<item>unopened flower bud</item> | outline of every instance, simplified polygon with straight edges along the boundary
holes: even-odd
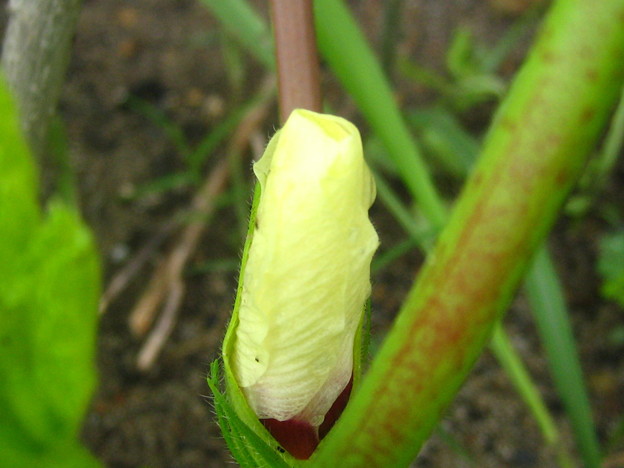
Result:
[[[276,436],[275,423],[292,423],[294,427],[306,427],[318,438],[318,430],[329,410],[351,381],[354,363],[354,341],[370,291],[370,261],[380,241],[368,217],[368,210],[375,197],[375,186],[371,173],[364,160],[359,132],[350,122],[338,117],[295,109],[284,126],[271,140],[264,155],[253,167],[261,186],[261,195],[255,219],[256,224],[243,275],[238,319],[231,361],[235,377],[249,404],[259,419],[274,422],[266,425],[287,450],[288,444]],[[310,453],[293,453],[302,459]]]

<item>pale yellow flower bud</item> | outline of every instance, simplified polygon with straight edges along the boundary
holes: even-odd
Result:
[[[332,404],[348,383],[352,375],[354,340],[370,290],[370,261],[380,241],[368,217],[368,210],[375,197],[374,181],[363,157],[359,132],[350,122],[338,117],[295,109],[282,129],[271,140],[264,155],[253,167],[261,185],[261,194],[253,237],[244,273],[238,324],[232,358],[234,374],[250,406],[260,418],[305,421],[317,428]]]

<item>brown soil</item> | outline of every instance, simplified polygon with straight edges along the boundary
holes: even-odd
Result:
[[[127,104],[129,96],[139,97],[166,113],[194,145],[221,120],[228,111],[257,89],[264,75],[260,66],[243,54],[245,76],[240,94],[231,87],[222,56],[223,37],[211,15],[195,0],[85,0],[61,106],[71,143],[71,154],[79,179],[82,208],[100,244],[107,281],[169,222],[188,206],[196,188],[190,186],[139,197],[136,189],[185,167],[183,157],[158,126]],[[210,361],[216,357],[224,320],[232,305],[236,282],[236,269],[201,271],[208,261],[237,259],[242,245],[237,217],[229,210],[221,210],[211,220],[185,272],[186,294],[177,324],[152,370],[138,372],[135,359],[143,341],[132,336],[128,328],[128,313],[145,288],[159,257],[176,243],[177,235],[170,238],[101,319],[98,358],[101,383],[84,426],[83,440],[108,467],[220,467],[232,463],[216,426],[205,379]],[[624,409],[624,349],[603,339],[622,319],[622,311],[600,299],[594,265],[597,240],[607,224],[591,217],[577,225],[562,220],[552,240],[567,293],[601,439],[604,443]],[[465,448],[477,467],[555,467],[554,455],[545,449],[536,423],[493,357],[486,351],[444,419],[442,427]],[[399,49],[422,64],[443,72],[444,56],[452,32],[460,25],[468,27],[482,40],[493,44],[529,1],[416,0],[405,2]],[[528,307],[522,297],[516,300],[507,318],[508,330],[556,417],[567,444],[573,446],[570,429],[553,386]],[[410,253],[374,277],[374,332],[384,334],[423,258]],[[414,467],[462,467],[471,465],[438,433],[431,438]],[[378,44],[381,1],[351,2],[372,43]],[[390,245],[404,238],[402,231],[378,203],[371,212],[384,245]],[[406,106],[431,101],[431,92],[398,77],[396,94]],[[333,78],[326,74],[327,95],[338,114],[360,120]],[[465,117],[471,128],[482,129],[490,117],[491,105]],[[623,198],[622,186],[613,182],[599,204],[611,204]],[[524,54],[520,47],[503,66],[504,75],[512,74]],[[203,172],[207,175],[224,152],[224,146],[207,161]],[[274,108],[263,129],[267,136],[277,121]],[[615,180],[624,183],[624,166],[620,164]],[[266,13],[265,2],[256,1],[257,6]],[[245,179],[251,180],[247,161]]]

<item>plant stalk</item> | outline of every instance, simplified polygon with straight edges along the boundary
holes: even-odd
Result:
[[[81,0],[12,0],[9,4],[10,18],[3,46],[2,65],[12,92],[16,97],[20,115],[21,126],[35,155],[40,158],[46,147],[52,117],[56,109],[69,59],[70,48],[82,2]]]
[[[312,0],[271,0],[271,13],[274,32],[278,79],[280,120],[283,124],[294,108],[302,108],[318,112],[322,111],[319,64],[317,51]]]

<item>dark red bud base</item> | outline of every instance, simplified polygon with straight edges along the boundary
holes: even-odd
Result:
[[[305,421],[300,421],[292,419],[285,421],[279,421],[275,419],[260,419],[262,423],[276,440],[280,443],[283,448],[291,454],[294,458],[302,460],[309,459],[321,440],[325,437],[342,413],[349,399],[352,388],[353,378],[351,378],[348,384],[335,401],[325,416],[323,423],[317,428]]]

